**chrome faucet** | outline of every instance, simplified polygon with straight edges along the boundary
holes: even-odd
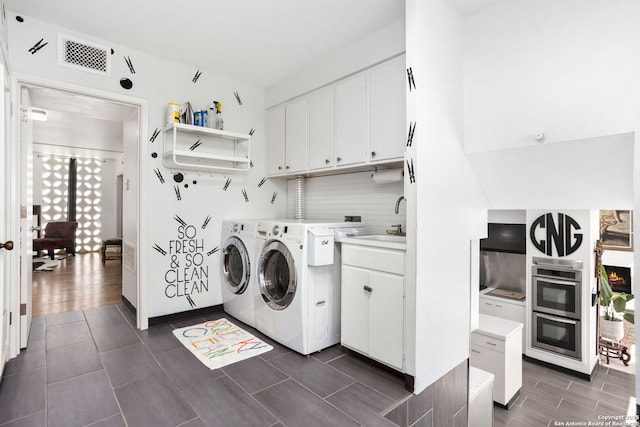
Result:
[[[399,213],[399,209],[400,203],[404,198],[405,202],[407,200],[403,197],[405,196],[401,196],[397,199],[395,207],[395,214],[397,214]]]

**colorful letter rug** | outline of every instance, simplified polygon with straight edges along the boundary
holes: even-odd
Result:
[[[203,363],[212,370],[270,351],[273,347],[232,323],[225,318],[222,318],[191,326],[176,329],[172,332],[184,346],[188,349]]]

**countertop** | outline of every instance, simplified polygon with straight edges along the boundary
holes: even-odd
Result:
[[[359,235],[361,236],[347,237],[340,238],[341,244],[349,244],[373,247],[376,247],[382,249],[389,249],[405,251],[406,249],[406,237],[403,238],[399,236],[389,235]],[[393,238],[398,237],[397,240]]]
[[[524,306],[526,303],[526,298],[521,300],[494,295],[490,295],[489,293],[497,288],[492,287],[489,287],[480,291],[480,295],[483,297],[491,299],[497,301],[504,301]]]
[[[521,323],[501,318],[484,314],[479,314],[479,326],[473,332],[492,337],[497,339],[504,340],[517,332],[523,328],[523,324]]]

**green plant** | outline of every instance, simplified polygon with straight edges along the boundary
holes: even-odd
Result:
[[[616,316],[616,313],[623,314],[623,318],[634,325],[634,310],[628,309],[626,307],[626,302],[633,300],[634,296],[630,294],[622,293],[614,294],[608,280],[608,275],[603,265],[601,266],[600,277],[600,305],[605,308],[605,320],[615,321],[619,321],[623,320]]]

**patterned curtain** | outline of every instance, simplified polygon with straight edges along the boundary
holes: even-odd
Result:
[[[74,158],[70,158],[69,161],[68,171],[67,210],[67,221],[71,221],[75,222],[77,217],[76,213],[77,185],[77,160]]]

